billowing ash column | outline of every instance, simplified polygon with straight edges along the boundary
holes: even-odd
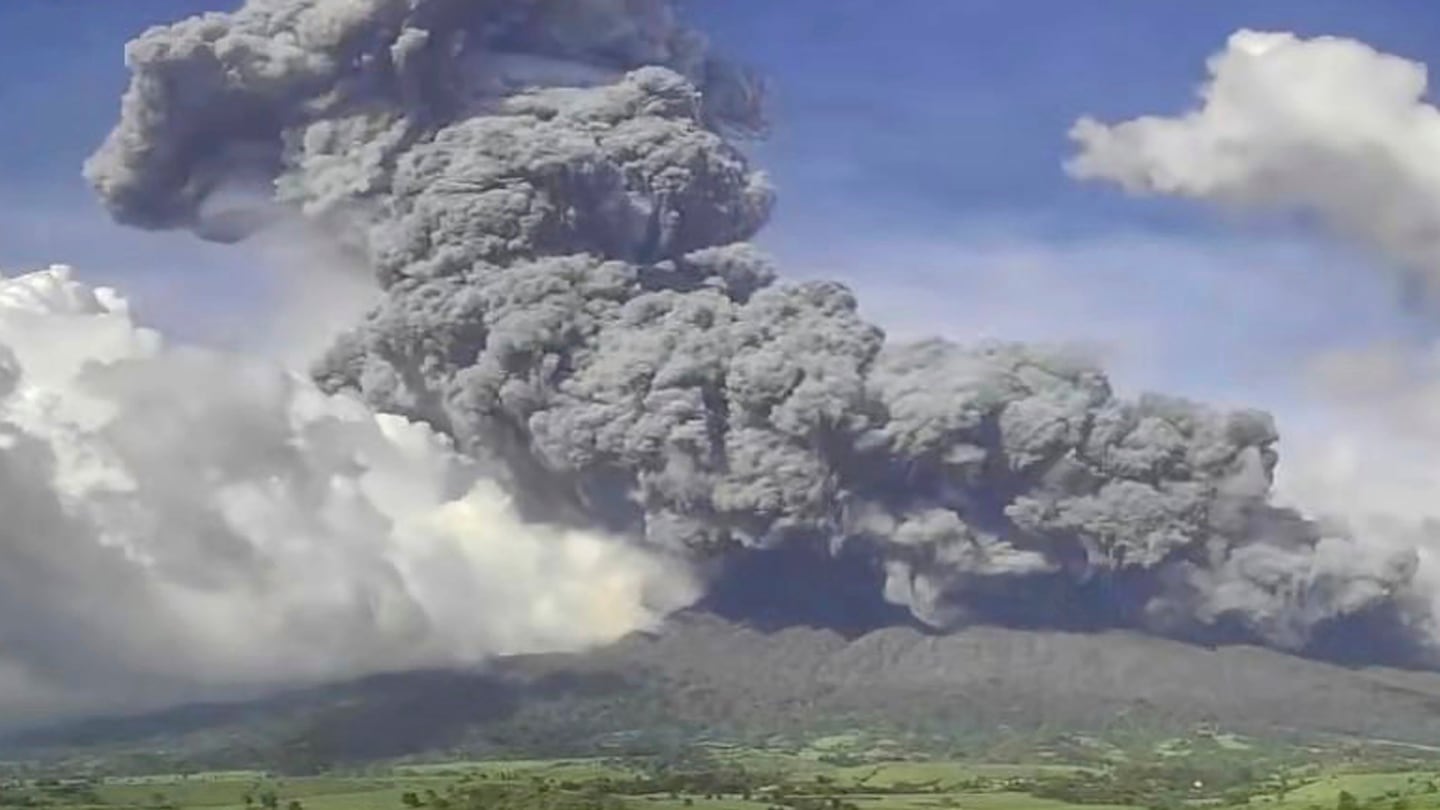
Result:
[[[118,221],[232,238],[295,212],[322,224],[373,267],[386,298],[314,367],[328,389],[354,389],[379,408],[423,419],[451,434],[469,454],[499,462],[531,509],[626,531],[639,542],[719,557],[801,545],[864,553],[877,590],[937,628],[983,618],[1044,623],[1080,615],[1172,633],[1235,632],[1287,647],[1305,647],[1317,626],[1392,608],[1413,573],[1414,555],[1380,553],[1268,502],[1277,433],[1263,413],[1224,413],[1162,396],[1122,402],[1091,363],[1018,345],[886,344],[881,331],[858,317],[855,298],[838,283],[783,284],[748,239],[766,222],[773,193],[726,137],[763,128],[760,82],[717,57],[658,0],[253,0],[233,14],[210,14],[146,33],[128,49],[134,77],[116,130],[88,166],[88,175]]]

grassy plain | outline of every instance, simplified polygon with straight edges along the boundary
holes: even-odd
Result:
[[[1154,808],[1171,809],[1248,806],[1278,810],[1440,810],[1440,764],[1412,763],[1404,770],[1344,757],[1313,761],[1273,759],[1263,750],[1224,740],[1162,742],[1142,757],[1109,753],[1090,763],[993,762],[908,756],[885,741],[831,738],[803,746],[776,750],[738,746],[707,746],[668,757],[389,763],[349,772],[297,777],[242,771],[136,776],[80,776],[13,779],[0,788],[0,807],[45,807],[96,810],[620,810],[1038,810]]]

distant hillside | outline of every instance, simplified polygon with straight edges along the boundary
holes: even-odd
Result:
[[[1177,732],[1205,723],[1251,736],[1285,738],[1348,736],[1427,744],[1440,738],[1440,674],[1378,669],[1351,669],[1251,647],[1208,648],[1128,633],[1076,634],[977,627],[947,636],[929,636],[908,628],[887,628],[850,640],[830,631],[796,628],[766,634],[706,616],[679,617],[656,635],[635,636],[588,654],[520,657],[502,661],[486,672],[417,673],[381,677],[249,703],[199,706],[138,717],[96,720],[20,735],[6,745],[7,758],[100,757],[130,765],[213,767],[263,766],[301,769],[419,754],[521,752],[571,755],[620,746],[642,748],[701,737],[752,740],[778,736],[800,737],[855,727],[955,738],[991,735],[998,730],[1090,733]]]

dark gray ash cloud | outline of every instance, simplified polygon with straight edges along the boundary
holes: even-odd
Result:
[[[1375,548],[1269,502],[1278,433],[1265,413],[1220,411],[1167,397],[1116,398],[1101,368],[1064,352],[1020,345],[889,344],[840,283],[786,284],[749,240],[767,221],[774,193],[730,138],[764,130],[762,83],[719,57],[661,0],[253,0],[234,13],[205,15],[145,33],[128,48],[133,77],[116,130],[88,164],[86,173],[117,221],[233,238],[286,210],[313,219],[373,268],[385,298],[314,365],[324,388],[359,392],[374,407],[425,421],[454,437],[467,454],[498,465],[530,511],[625,533],[636,542],[708,560],[800,545],[869,554],[882,595],[937,628],[1010,614],[1045,623],[1091,608],[1108,619],[1177,635],[1227,634],[1299,649],[1334,622],[1380,612],[1404,617],[1415,552]],[[214,215],[210,200],[238,189],[251,195],[253,210]]]

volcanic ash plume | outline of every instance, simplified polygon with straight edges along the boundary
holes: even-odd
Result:
[[[373,266],[384,301],[319,361],[313,372],[325,390],[356,392],[377,409],[434,425],[470,457],[498,468],[526,511],[630,536],[636,548],[682,553],[696,562],[801,546],[869,557],[877,591],[937,627],[984,618],[1047,623],[1060,619],[1135,624],[1170,633],[1252,637],[1297,649],[1336,619],[1391,612],[1414,572],[1413,552],[1376,550],[1269,503],[1277,432],[1264,413],[1225,413],[1165,397],[1117,400],[1100,369],[1068,354],[1013,345],[886,344],[881,331],[859,318],[854,297],[838,283],[784,284],[747,240],[766,222],[773,194],[726,137],[761,130],[761,88],[745,71],[724,63],[659,0],[461,2],[441,0],[254,0],[233,14],[207,15],[146,33],[128,48],[134,77],[117,127],[87,172],[116,219],[145,227],[187,227],[212,236],[219,221],[252,228],[299,211]],[[238,188],[273,191],[241,208],[217,211],[215,200]]]
[[[500,653],[565,650],[618,638],[695,597],[682,565],[597,533],[526,523],[501,489],[432,430],[397,416],[378,416],[350,397],[326,395],[311,382],[255,360],[164,344],[158,334],[135,327],[122,298],[75,282],[62,267],[0,281],[0,598],[0,721],[74,710],[128,708],[407,667],[466,664]]]

